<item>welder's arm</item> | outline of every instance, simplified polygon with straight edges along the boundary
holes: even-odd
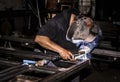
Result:
[[[46,36],[42,36],[38,35],[35,37],[35,42],[39,44],[40,45],[45,48],[53,51],[59,53],[60,56],[64,59],[69,60],[73,58],[73,56],[71,52],[63,48],[54,42],[49,39],[50,38]]]

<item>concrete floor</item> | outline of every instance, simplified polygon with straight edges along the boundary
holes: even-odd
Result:
[[[89,75],[87,75],[84,79],[83,77],[82,82],[120,82],[120,64],[112,63],[101,63],[96,65],[93,67],[94,66],[90,66],[91,73],[90,71]]]

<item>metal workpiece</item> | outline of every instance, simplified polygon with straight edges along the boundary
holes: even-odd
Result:
[[[0,64],[4,65],[13,66],[20,65],[21,63],[20,62],[12,61],[7,60],[3,59],[0,58]]]
[[[47,55],[49,54],[45,54],[41,52],[28,51],[20,50],[10,50],[4,49],[0,49],[0,54],[8,55],[9,57],[9,55],[18,57],[27,58],[31,58],[36,59],[34,58],[39,59],[44,59],[53,60],[51,61],[59,60],[60,57],[56,55],[57,56],[49,55],[51,54]]]
[[[82,69],[86,67],[87,65],[88,67],[88,60],[77,61],[75,62],[67,61],[63,60],[60,60],[56,61],[51,61],[46,65],[40,66],[36,66],[33,64],[23,65],[25,64],[14,66],[9,67],[4,70],[4,69],[0,71],[0,78],[2,78],[0,82],[5,82],[14,81],[16,82],[21,81],[25,81],[27,80],[33,82],[58,82],[63,80],[78,72]]]
[[[18,66],[14,66],[5,70],[3,70],[0,74],[0,78],[2,78],[0,81],[1,82],[10,82],[8,81],[12,82],[10,81],[14,82],[15,80],[15,82],[24,81],[28,80],[32,82],[37,82],[33,80],[35,80],[36,78],[37,81],[40,80],[52,74],[54,74],[60,71],[56,70],[52,70],[56,68],[48,67],[38,67],[31,65],[20,65]],[[52,69],[49,69],[50,68]],[[31,79],[32,78],[34,79]]]
[[[27,78],[26,77],[30,76],[31,78],[36,77],[43,78],[44,75],[47,74],[45,75],[50,75],[55,73],[59,71],[57,70],[52,70],[56,68],[54,68],[48,69],[51,67],[37,67],[33,65],[18,65],[16,66],[9,67],[1,71],[0,72],[0,78],[1,78],[0,82],[6,82],[13,81],[17,82],[18,80],[17,81],[18,76],[20,80],[21,77],[19,76],[24,76],[24,82]],[[41,75],[42,73],[42,76],[39,76],[39,73]]]
[[[17,66],[13,66],[9,68],[7,68],[4,70],[0,71],[0,75],[1,73],[2,75],[1,74],[0,77],[7,75],[8,73],[14,71],[12,70],[16,71],[14,70],[19,69],[24,67],[26,66],[21,65],[23,66],[19,65]],[[6,65],[5,64],[5,66],[6,66]],[[7,74],[6,75],[6,73],[7,73]]]
[[[119,51],[109,50],[105,49],[95,48],[92,53],[93,54],[95,54],[105,56],[115,57],[120,58],[120,52]]]
[[[1,35],[0,40],[10,41],[19,42],[23,42],[35,44],[34,39],[32,38],[20,37],[11,36]]]
[[[22,66],[17,66],[9,68],[0,72],[0,79],[1,77],[0,82],[6,82],[18,75],[22,73],[27,69],[28,69],[28,66],[24,66],[20,65]]]
[[[89,65],[89,61],[87,60],[83,60],[85,61],[78,61],[69,67],[67,68],[62,67],[64,68],[57,68],[61,71],[53,75],[47,77],[47,80],[46,78],[40,81],[41,82],[62,82],[60,81],[64,80],[72,75],[76,74],[77,73],[81,71],[79,70],[81,70],[87,66]]]
[[[59,82],[68,78],[73,75],[74,75],[79,72],[83,69],[89,65],[89,60],[85,59],[79,60],[74,61],[64,60],[58,55],[45,54],[41,52],[28,51],[22,50],[12,50],[4,48],[1,48],[0,51],[0,66],[4,67],[3,68],[3,70],[0,70],[0,78],[1,78],[0,82],[23,82],[27,81],[34,82]],[[78,56],[80,55],[76,55],[74,56]]]

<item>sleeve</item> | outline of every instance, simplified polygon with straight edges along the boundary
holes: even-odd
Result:
[[[47,36],[51,39],[53,39],[57,32],[57,25],[55,21],[53,20],[51,20],[49,21],[38,30],[37,35]]]

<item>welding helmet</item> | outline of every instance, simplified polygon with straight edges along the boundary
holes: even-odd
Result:
[[[94,25],[93,21],[90,17],[82,16],[81,17],[77,17],[76,21],[71,24],[71,27],[70,25],[67,31],[66,38],[70,40],[79,40],[77,39],[92,41],[95,37],[95,33],[94,35],[93,31],[94,33],[93,26],[95,30],[96,26],[95,28]],[[97,33],[96,30],[95,32]]]

